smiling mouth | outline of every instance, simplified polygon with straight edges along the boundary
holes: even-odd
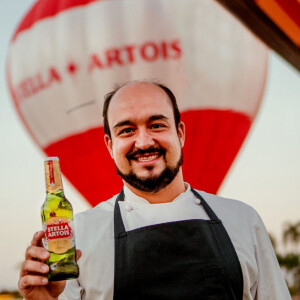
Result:
[[[162,155],[164,155],[165,151],[163,149],[157,148],[149,148],[151,149],[144,150],[140,149],[135,151],[134,152],[127,155],[127,158],[131,160],[134,160],[138,162],[150,162],[158,158]]]
[[[156,155],[144,156],[138,157],[134,159],[138,161],[141,162],[146,162],[154,160],[160,156],[157,154]]]

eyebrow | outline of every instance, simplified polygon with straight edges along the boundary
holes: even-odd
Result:
[[[134,123],[132,121],[128,120],[123,120],[125,121],[121,121],[117,123],[115,123],[117,124],[113,126],[113,129],[117,129],[116,128],[128,125],[133,125]],[[148,121],[162,120],[166,120],[169,119],[169,118],[161,114],[157,114],[159,115],[154,115],[150,117],[149,117]]]
[[[149,121],[160,120],[165,120],[169,119],[169,118],[161,114],[157,115],[154,115],[149,118]]]

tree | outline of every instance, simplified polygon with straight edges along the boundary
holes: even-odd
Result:
[[[285,226],[283,233],[283,241],[285,244],[289,244],[296,248],[294,249],[297,251],[299,250],[300,240],[300,221],[299,221],[294,224],[290,223],[286,223]]]
[[[293,251],[288,251],[284,254],[281,254],[276,251],[276,241],[274,237],[270,234],[269,235],[277,256],[278,261],[281,267],[284,271],[286,279],[291,295],[300,295],[300,234],[300,220],[294,224],[292,223],[286,223],[282,235],[282,240],[286,249],[290,249]]]

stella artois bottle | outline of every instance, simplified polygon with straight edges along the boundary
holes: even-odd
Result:
[[[53,281],[64,280],[78,277],[79,273],[79,269],[76,260],[76,255],[74,231],[73,220],[73,210],[70,202],[66,198],[63,191],[59,160],[57,157],[50,157],[45,160],[46,197],[46,199],[41,208],[41,214],[44,233],[45,231],[44,245],[50,254],[50,257],[47,262],[50,268],[50,272],[48,274],[49,281]]]

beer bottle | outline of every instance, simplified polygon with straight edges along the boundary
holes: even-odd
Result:
[[[73,210],[70,202],[66,198],[64,194],[60,170],[59,159],[56,157],[50,157],[45,160],[46,197],[46,199],[41,208],[41,214],[44,233],[45,231],[44,245],[50,256],[46,263],[49,265],[50,270],[48,274],[48,280],[53,281],[64,280],[78,277],[79,273],[79,269],[76,260],[76,253],[73,220]]]

